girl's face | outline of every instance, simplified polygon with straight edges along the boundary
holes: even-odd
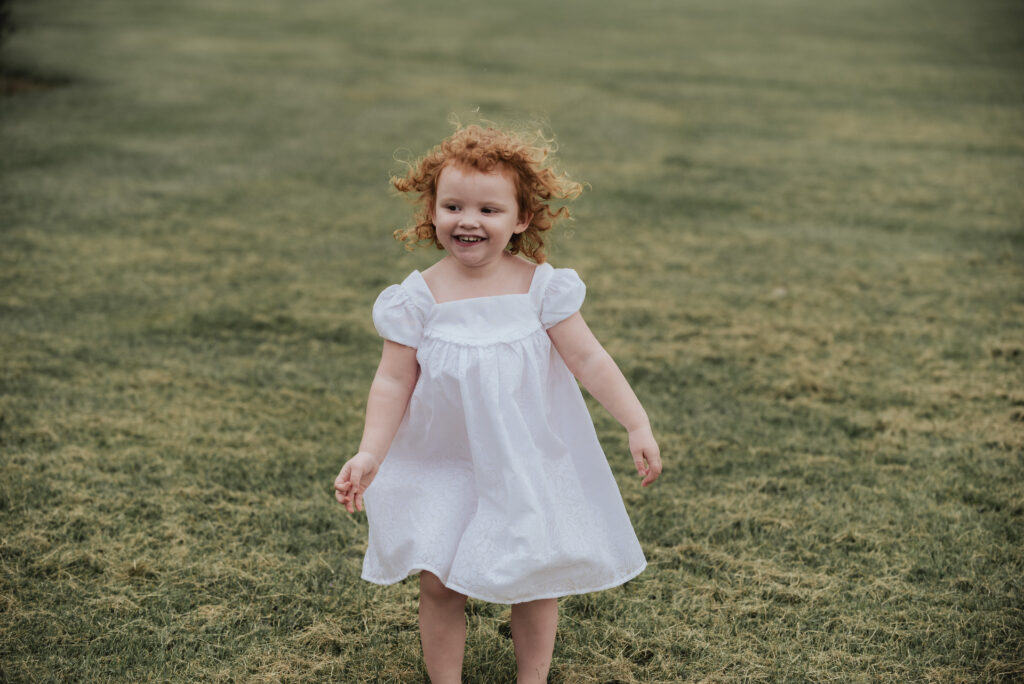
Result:
[[[530,216],[519,216],[514,183],[509,174],[501,171],[482,173],[473,169],[447,165],[440,173],[437,183],[437,193],[431,216],[439,242],[460,264],[472,268],[486,266],[501,258],[512,235],[521,233],[529,226]]]

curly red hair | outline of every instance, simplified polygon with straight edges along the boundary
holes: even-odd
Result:
[[[551,229],[556,221],[571,216],[567,207],[552,209],[548,203],[553,199],[573,199],[582,192],[582,185],[544,165],[550,163],[551,143],[539,134],[530,135],[471,125],[457,130],[409,168],[405,177],[392,177],[391,182],[400,192],[419,192],[414,226],[394,231],[394,237],[406,243],[406,248],[411,250],[421,243],[431,241],[439,249],[444,249],[437,237],[432,215],[440,173],[445,167],[453,165],[486,173],[499,172],[509,173],[514,183],[519,215],[532,217],[529,225],[522,233],[513,235],[507,248],[510,253],[523,255],[539,263],[545,262],[543,233]]]

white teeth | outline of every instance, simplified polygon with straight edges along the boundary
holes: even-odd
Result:
[[[477,242],[482,241],[483,238],[471,236],[457,236],[457,240],[461,242],[473,243]]]

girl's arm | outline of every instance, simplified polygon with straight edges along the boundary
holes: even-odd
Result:
[[[336,499],[351,513],[357,510],[363,511],[362,495],[374,478],[389,449],[403,417],[418,377],[419,371],[415,349],[385,339],[381,360],[370,389],[367,405],[364,431],[358,453],[345,463],[334,483]]]
[[[583,385],[628,431],[630,450],[639,473],[644,476],[642,485],[647,486],[656,480],[662,471],[659,448],[652,432],[647,414],[615,362],[592,333],[581,314],[577,312],[549,329],[548,333],[555,347],[572,373]]]

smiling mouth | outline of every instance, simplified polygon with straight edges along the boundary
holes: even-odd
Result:
[[[473,244],[481,242],[486,238],[474,236],[456,236],[455,239],[459,242],[465,244]]]

